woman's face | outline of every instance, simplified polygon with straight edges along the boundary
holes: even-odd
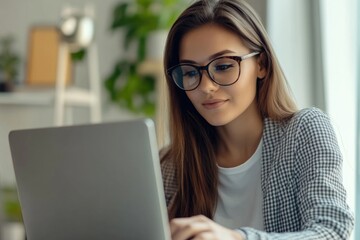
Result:
[[[202,78],[198,87],[191,91],[186,91],[187,96],[200,114],[213,126],[224,126],[240,116],[251,106],[256,106],[255,98],[256,94],[256,86],[257,78],[262,78],[266,75],[266,70],[262,68],[258,62],[258,56],[241,61],[239,80],[232,85],[228,86],[221,86],[213,82],[209,77],[205,70],[202,73]],[[180,43],[180,63],[191,63],[195,65],[203,66],[209,63],[212,59],[222,56],[242,56],[251,52],[243,43],[240,37],[234,33],[218,25],[212,24],[207,24],[188,32],[182,39]]]

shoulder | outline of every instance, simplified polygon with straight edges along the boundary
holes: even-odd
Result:
[[[289,124],[300,124],[304,125],[305,124],[316,123],[320,123],[324,121],[329,121],[329,117],[321,110],[317,108],[313,107],[311,108],[305,108],[295,113],[294,116],[290,119]]]
[[[264,141],[264,156],[283,156],[279,159],[288,159],[285,161],[280,161],[287,164],[295,163],[295,165],[302,164],[309,164],[309,166],[319,164],[325,161],[313,161],[313,157],[325,158],[331,161],[335,164],[339,164],[342,159],[335,132],[334,131],[329,118],[324,112],[316,108],[305,108],[295,113],[291,118],[284,121],[275,121],[267,118],[265,122]]]
[[[342,160],[342,156],[334,130],[329,117],[322,111],[316,108],[308,108],[298,111],[289,122],[287,128],[287,137],[293,148],[296,158],[295,165],[306,171],[313,171],[317,172],[320,168],[337,169],[341,169]]]
[[[288,131],[294,131],[295,135],[298,140],[310,141],[312,139],[329,140],[336,141],[334,131],[330,119],[324,112],[317,108],[314,107],[310,108],[306,108],[301,110],[294,115],[289,121],[287,127]]]
[[[274,134],[276,132],[282,138],[287,136],[292,138],[296,137],[295,138],[308,135],[310,133],[317,135],[323,132],[328,132],[332,133],[333,129],[329,118],[323,111],[317,108],[314,107],[310,108],[306,108],[302,109],[297,112],[290,118],[284,121],[275,121],[270,119],[266,119],[265,123],[266,127],[269,132]]]

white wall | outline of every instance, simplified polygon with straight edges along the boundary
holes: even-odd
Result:
[[[311,57],[312,55],[310,38],[311,40],[309,25],[310,13],[308,7],[308,1],[268,0],[268,9],[267,22],[269,35],[278,58],[285,74],[292,90],[295,98],[300,108],[312,106],[314,105],[314,101],[312,91],[313,84],[312,65]]]
[[[102,81],[111,71],[116,61],[122,56],[123,52],[119,30],[112,34],[110,27],[112,16],[112,8],[122,0],[104,0],[100,1],[76,0],[69,1],[55,0],[33,0],[29,1],[19,0],[0,0],[0,37],[11,34],[15,37],[15,42],[14,49],[19,53],[21,60],[19,79],[20,82],[24,82],[26,74],[28,34],[31,27],[38,25],[55,25],[59,23],[61,10],[70,3],[72,7],[82,8],[88,3],[93,4],[95,11],[95,40],[98,47],[100,78]],[[52,106],[32,107],[21,105],[0,105],[0,184],[4,185],[13,184],[15,180],[13,173],[7,136],[10,130],[22,128],[49,126],[53,124],[53,111]],[[103,121],[109,121],[135,117],[125,110],[120,109],[117,105],[109,103],[107,94],[102,86],[103,110]],[[87,60],[75,66],[75,84],[82,86],[86,84],[88,75]],[[87,109],[78,109],[77,118],[83,121],[88,115]]]
[[[358,63],[356,57],[359,46],[357,42],[357,20],[357,0],[337,0],[331,1],[321,0],[321,13],[323,29],[322,28],[323,39],[325,76],[326,82],[325,94],[328,105],[328,113],[332,120],[335,128],[344,157],[344,164],[343,169],[345,186],[347,187],[349,204],[352,209],[355,209],[355,192],[356,146],[356,118],[358,109],[356,105],[356,83]]]

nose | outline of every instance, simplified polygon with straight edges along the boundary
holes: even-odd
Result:
[[[219,87],[219,85],[211,79],[207,72],[208,71],[203,71],[203,74],[201,76],[200,83],[198,87],[199,90],[204,92],[207,93],[213,92],[217,90]]]

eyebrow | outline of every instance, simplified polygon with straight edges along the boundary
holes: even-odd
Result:
[[[228,50],[224,50],[213,54],[209,56],[208,61],[209,59],[209,61],[213,59],[221,56],[225,54],[231,53],[235,53],[236,52],[226,49]],[[187,63],[196,64],[198,63],[192,60],[184,59],[182,59],[178,62],[181,63]]]

